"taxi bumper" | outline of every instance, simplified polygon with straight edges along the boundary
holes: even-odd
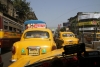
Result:
[[[12,60],[11,58],[10,62],[12,63],[18,61],[15,59]]]

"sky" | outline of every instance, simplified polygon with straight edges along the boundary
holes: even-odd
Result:
[[[38,20],[42,20],[45,21],[48,27],[57,27],[59,23],[60,24],[63,25],[64,22],[68,22],[68,20],[71,16],[72,17],[76,16],[78,12],[100,12],[100,0],[27,0],[25,1],[30,2],[30,6],[33,10],[31,11],[34,11],[36,16],[38,19]]]

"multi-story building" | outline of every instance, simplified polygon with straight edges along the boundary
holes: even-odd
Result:
[[[76,32],[81,33],[92,32],[96,32],[94,31],[98,32],[100,29],[99,30],[100,26],[100,19],[99,21],[100,16],[100,12],[78,12],[76,16],[75,17],[71,17],[69,20],[70,24],[70,28],[73,32],[77,31]]]
[[[77,19],[77,15],[68,19],[69,21],[69,28],[73,33],[78,34],[78,28],[77,23],[78,23]]]
[[[35,19],[36,20],[37,18],[34,12],[29,12],[29,14],[27,15],[28,17],[24,17],[20,19],[20,18],[18,18],[18,14],[17,14],[17,11],[15,10],[13,3],[11,0],[0,0],[0,12],[3,13],[3,15],[9,17],[11,19],[19,23],[23,23],[26,19]],[[28,18],[29,17],[29,18]]]
[[[70,30],[76,34],[80,37],[81,37],[83,42],[84,42],[84,37],[87,41],[87,42],[91,41],[90,42],[94,40],[95,41],[96,40],[100,40],[100,39],[97,39],[95,38],[100,36],[99,34],[96,34],[100,32],[100,12],[78,12],[76,16],[72,17],[69,19],[70,25]],[[90,34],[91,34],[91,35],[90,36]]]
[[[16,18],[16,13],[15,9],[13,5],[13,2],[10,0],[0,0],[0,4],[2,9],[1,8],[1,12],[2,12],[11,16],[15,18]]]
[[[94,31],[98,32],[99,30],[99,24],[100,24],[99,20],[100,16],[100,12],[80,12],[77,14],[78,18],[78,22],[77,26],[79,27],[79,31],[84,33],[87,32],[96,32]]]

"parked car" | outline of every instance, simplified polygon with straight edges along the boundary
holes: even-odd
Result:
[[[15,62],[16,61],[22,57],[27,55],[34,56],[34,57],[37,56],[44,54],[45,54],[56,49],[56,47],[57,49],[56,44],[53,39],[53,35],[51,30],[46,28],[36,28],[32,29],[28,29],[23,32],[22,36],[20,41],[14,43],[12,49],[12,55],[11,62]]]

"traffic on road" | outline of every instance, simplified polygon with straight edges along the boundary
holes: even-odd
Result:
[[[41,64],[39,63],[45,60],[41,58],[48,58],[48,57],[52,58],[52,59],[56,57],[63,56],[63,53],[73,57],[74,56],[78,58],[80,57],[77,57],[79,52],[80,54],[79,56],[81,57],[81,52],[85,52],[82,54],[84,57],[86,53],[90,51],[90,53],[94,51],[98,52],[96,53],[100,52],[95,49],[88,47],[87,47],[86,43],[82,43],[76,35],[68,29],[69,30],[60,31],[62,30],[55,31],[55,33],[52,32],[52,30],[48,29],[46,23],[42,21],[38,20],[27,20],[29,21],[25,21],[24,30],[22,33],[20,40],[13,43],[12,48],[13,49],[6,49],[6,51],[3,47],[1,51],[0,61],[0,65],[3,67],[30,67],[36,65],[36,63],[37,63]],[[74,54],[75,55],[70,55],[70,54]],[[44,59],[47,60],[51,60],[49,59]],[[89,57],[91,56],[90,54]],[[87,35],[86,33],[85,35]],[[64,51],[65,49],[65,53]],[[39,66],[41,66],[40,64]],[[93,55],[94,57],[94,54]],[[35,60],[32,60],[33,59]]]
[[[74,2],[70,0],[69,1],[65,0],[66,1],[58,0],[47,0],[49,1],[41,0],[43,1],[35,0],[0,0],[0,67],[100,67],[100,7],[100,0],[92,1],[87,0],[82,1],[78,0],[74,1]],[[53,19],[56,17],[58,17],[56,21]],[[64,17],[60,17],[64,15],[67,15]],[[75,7],[80,7],[76,9],[75,8]],[[86,7],[82,7],[82,5],[84,6]],[[96,5],[98,5],[99,3],[99,6]],[[74,13],[69,13],[72,12]],[[61,14],[64,13],[66,14]],[[60,15],[59,17],[57,16]],[[63,20],[65,19],[66,21]],[[90,3],[90,7],[89,5]],[[73,7],[74,5],[74,9]]]

